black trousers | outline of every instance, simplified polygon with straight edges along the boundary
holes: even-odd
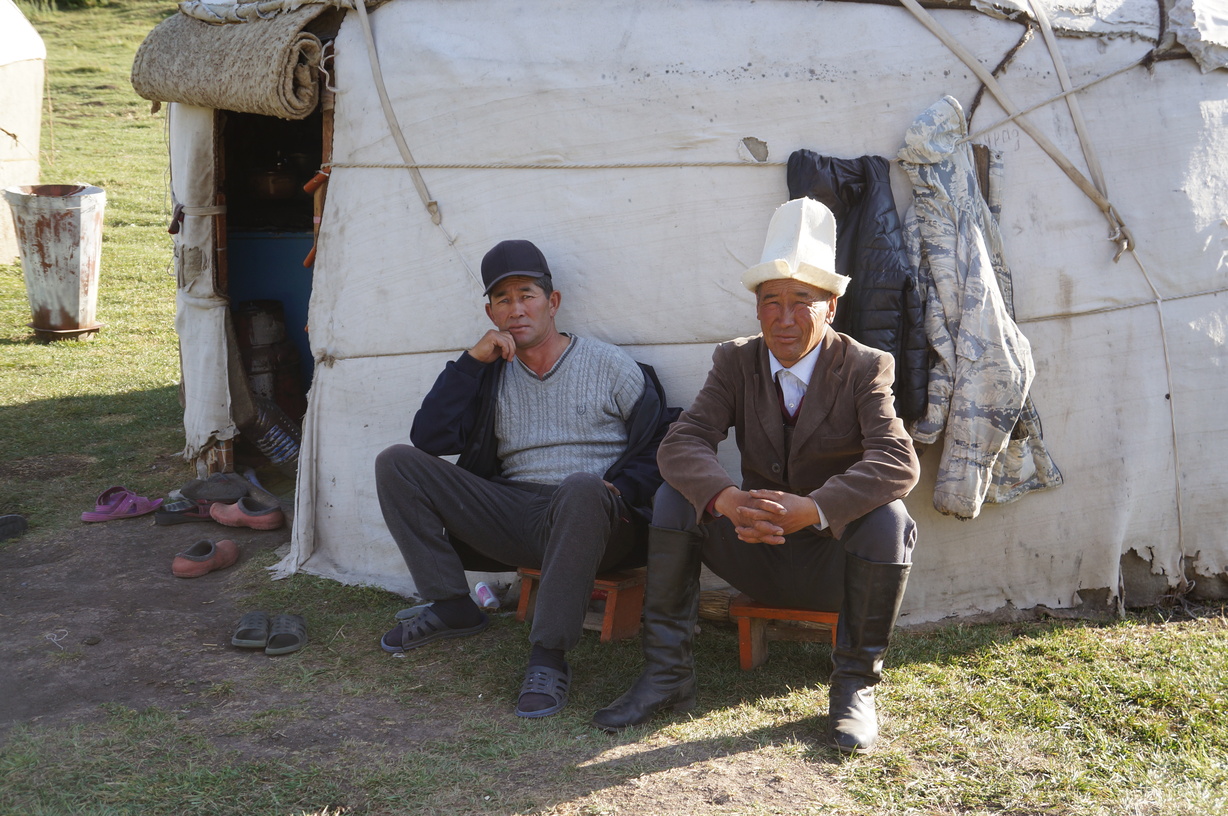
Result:
[[[554,649],[571,649],[579,640],[596,573],[622,562],[634,545],[635,531],[632,511],[607,488],[599,476],[576,472],[556,486],[486,480],[406,444],[385,449],[376,459],[376,487],[384,519],[410,570],[420,596],[431,602],[469,594],[464,561],[449,539],[448,533],[462,540],[480,554],[504,564],[542,570],[530,639],[533,644]]]
[[[761,603],[783,607],[839,612],[844,593],[844,562],[846,553],[877,563],[909,563],[917,535],[915,523],[899,499],[878,508],[848,525],[842,537],[834,538],[809,528],[788,535],[781,545],[745,542],[738,539],[731,520],[721,517],[696,525],[694,507],[676,490],[665,483],[656,493],[652,526],[688,532],[697,540],[703,562],[716,575]]]

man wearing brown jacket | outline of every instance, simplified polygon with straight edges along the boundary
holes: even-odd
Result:
[[[656,496],[650,539],[643,639],[646,669],[629,691],[593,718],[598,727],[612,731],[645,721],[661,709],[687,710],[695,704],[696,684],[691,645],[698,608],[700,563],[763,604],[840,612],[830,689],[830,735],[836,747],[849,754],[871,749],[878,733],[873,687],[881,678],[882,661],[907,583],[916,529],[901,500],[916,484],[920,470],[912,443],[893,407],[894,364],[889,354],[869,348],[830,328],[837,300],[850,279],[834,272],[835,221],[824,204],[799,198],[779,207],[771,222],[762,261],[745,272],[742,283],[755,294],[762,334],[718,345],[707,380],[691,407],[672,427],[657,454],[665,483]],[[717,459],[717,446],[733,427],[741,458],[742,486],[737,486]]]

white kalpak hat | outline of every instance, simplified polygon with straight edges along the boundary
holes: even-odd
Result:
[[[811,198],[799,198],[790,201],[777,208],[770,222],[760,263],[747,269],[742,278],[743,284],[753,293],[762,282],[775,279],[793,279],[842,296],[852,278],[835,272],[836,223],[834,215],[827,206]]]

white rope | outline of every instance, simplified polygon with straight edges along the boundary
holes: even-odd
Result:
[[[1167,334],[1164,319],[1164,299],[1154,284],[1145,266],[1130,242],[1125,248],[1134,260],[1152,292],[1160,330],[1161,345],[1165,366],[1167,393],[1170,412],[1170,424],[1175,484],[1175,500],[1177,520],[1177,546],[1181,566],[1178,578],[1178,593],[1182,594],[1189,589],[1184,572],[1186,553],[1184,545],[1181,470],[1175,393]],[[1104,174],[1091,141],[1077,96],[1069,95],[1073,86],[1042,3],[1029,0],[1035,17],[1039,24],[1063,91],[1067,93],[1066,101],[1085,160],[1096,187],[1107,200],[1108,193]],[[1115,226],[1113,214],[1108,213],[1111,229]]]
[[[1015,322],[1021,324],[1030,324],[1062,319],[1104,314],[1150,306],[1156,302],[1154,298],[1150,299],[1112,306],[1076,311],[1069,311],[1028,318],[1019,319]],[[1164,302],[1172,302],[1199,297],[1228,293],[1228,287],[1223,287],[1218,289],[1208,290],[1164,298]]]
[[[432,199],[406,142],[387,92],[365,3],[357,3],[358,14],[367,44],[370,65],[374,83],[379,99],[393,138],[404,161],[409,167],[414,184],[435,225],[441,224],[441,218],[436,201]]]
[[[442,218],[437,202],[432,199],[403,134],[386,89],[372,30],[365,2],[356,2],[356,6],[368,49],[368,55],[374,82],[390,131],[422,201],[429,213],[432,221],[440,230],[471,278],[481,286],[481,281],[457,246],[457,236],[450,235],[442,223]]]
[[[973,141],[1010,123],[1021,117],[1075,94],[1085,91],[1104,81],[1117,76],[1144,64],[1148,57],[1141,58],[1107,74],[1095,78],[1083,84],[1010,114],[1004,117],[993,124],[971,133],[960,139],[959,143]]]
[[[1164,318],[1163,304],[1165,300],[1154,285],[1148,272],[1135,250],[1131,248],[1128,252],[1134,260],[1153,294],[1159,324],[1161,344],[1165,367],[1167,394],[1170,412],[1176,500],[1177,544],[1180,561],[1177,592],[1182,595],[1192,588],[1188,583],[1185,576],[1186,551],[1184,545],[1181,468],[1179,452],[1178,425],[1176,410],[1176,392],[1174,388],[1168,341]]]
[[[1101,193],[1065,156],[1049,139],[1025,118],[1017,117],[1016,122],[1080,189],[1090,199],[1103,211],[1113,226],[1109,239],[1119,244],[1115,260],[1119,259],[1122,253],[1133,248],[1133,237],[1114,207]],[[903,5],[974,73],[994,96],[1005,111],[1013,114],[1019,111],[997,79],[981,64],[979,60],[945,29],[915,0],[899,0]]]

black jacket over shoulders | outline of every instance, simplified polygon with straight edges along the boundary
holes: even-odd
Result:
[[[845,294],[840,300],[832,327],[866,345],[891,353],[896,362],[895,401],[897,413],[906,421],[920,417],[927,407],[928,351],[924,329],[924,297],[906,252],[903,232],[889,182],[889,163],[879,155],[845,159],[827,157],[808,150],[797,150],[788,159],[787,177],[790,199],[808,196],[830,207],[837,220],[836,272],[852,279]]]
[[[495,434],[495,408],[505,360],[500,359],[485,365],[464,352],[457,359],[448,363],[425,398],[413,421],[410,437],[414,446],[435,456],[459,454],[457,465],[487,480],[502,475]],[[645,377],[645,391],[634,407],[628,426],[628,444],[619,458],[602,477],[617,487],[626,505],[636,513],[636,522],[645,527],[651,521],[653,496],[663,481],[656,461],[657,449],[670,425],[680,415],[680,408],[667,406],[664,390],[653,368],[643,363],[638,363]],[[510,567],[492,561],[451,536],[468,570],[501,571]],[[643,547],[638,545],[628,561],[643,563]]]

